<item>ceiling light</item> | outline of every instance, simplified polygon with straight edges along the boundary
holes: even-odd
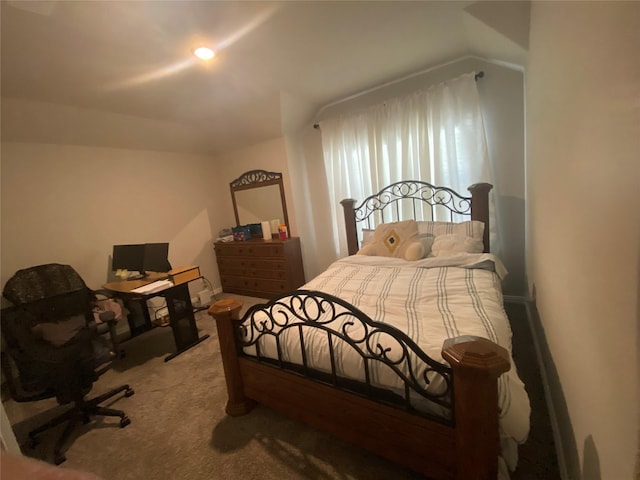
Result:
[[[203,60],[209,60],[214,57],[215,53],[213,50],[207,47],[202,46],[197,48],[193,49],[193,54],[197,57]]]

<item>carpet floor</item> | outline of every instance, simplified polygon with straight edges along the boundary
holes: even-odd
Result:
[[[163,358],[174,350],[172,329],[159,327],[122,343],[127,355],[95,383],[91,398],[127,382],[136,393],[128,399],[119,394],[103,405],[125,411],[131,420],[131,425],[120,429],[118,417],[98,418],[78,428],[68,441],[65,449],[67,460],[61,467],[93,472],[105,480],[180,479],[312,479],[317,480],[416,479],[420,476],[330,435],[296,422],[269,409],[258,406],[247,416],[231,418],[224,413],[226,391],[214,321],[204,312],[197,312],[196,317],[200,334],[211,334],[210,338],[166,363]],[[3,404],[25,455],[50,461],[52,446],[63,425],[40,435],[41,441],[34,449],[27,447],[27,432],[64,410],[53,400],[19,404],[8,399]],[[531,401],[536,413],[531,419],[540,425],[532,428],[531,448],[523,447],[521,468],[512,476],[513,480],[558,478],[545,403]],[[529,392],[542,399],[541,387],[533,384]],[[255,301],[246,297],[245,309]]]

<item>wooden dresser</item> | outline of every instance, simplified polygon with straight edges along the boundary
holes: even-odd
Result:
[[[258,239],[238,242],[216,242],[214,245],[223,292],[233,293],[263,298],[270,298],[278,294],[297,289],[304,284],[304,273],[301,253],[300,240],[297,236],[284,240],[275,239],[269,240]]]

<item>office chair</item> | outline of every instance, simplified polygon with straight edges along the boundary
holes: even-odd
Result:
[[[116,356],[103,337],[98,334],[92,309],[93,293],[73,268],[67,265],[47,264],[17,271],[5,284],[2,295],[14,305],[3,311],[1,317],[3,342],[2,367],[12,399],[19,402],[33,401],[55,397],[60,404],[74,403],[72,408],[29,433],[30,444],[35,446],[39,434],[66,421],[67,425],[55,444],[53,453],[55,465],[67,460],[61,450],[77,424],[89,422],[91,416],[99,415],[120,417],[120,428],[127,426],[131,422],[123,411],[104,407],[98,405],[122,391],[127,398],[135,393],[128,385],[123,385],[88,401],[85,397],[90,391],[94,382],[111,367],[112,361]]]

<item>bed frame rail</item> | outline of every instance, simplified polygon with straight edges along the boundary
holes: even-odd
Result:
[[[389,325],[374,321],[358,309],[337,297],[318,291],[298,290],[279,297],[263,305],[256,305],[247,312],[238,327],[237,347],[239,354],[263,363],[273,364],[282,369],[329,384],[335,388],[374,398],[381,401],[403,407],[409,411],[429,417],[447,424],[453,424],[451,373],[451,368],[425,354],[412,339],[403,332]],[[327,339],[330,369],[319,370],[313,366],[308,354],[311,349],[306,346],[306,335],[319,332]],[[403,392],[392,393],[375,385],[372,369],[375,363],[380,363],[391,369],[404,385]],[[362,372],[351,372],[354,376],[359,373],[363,381],[350,378],[340,370],[337,350],[347,348],[354,352],[362,359]],[[284,337],[292,334],[296,337],[302,364],[289,362],[289,356],[283,352]],[[440,406],[438,414],[426,412],[416,406],[416,395]],[[275,359],[263,355],[260,340],[275,343],[277,355]],[[247,347],[255,349],[255,356],[245,353]],[[437,389],[429,388],[436,380],[439,384]]]
[[[284,413],[296,419],[334,434],[432,478],[443,479],[497,479],[499,447],[497,377],[510,369],[509,354],[505,349],[484,338],[474,337],[448,338],[443,345],[442,355],[451,367],[440,364],[423,353],[411,340],[386,329],[386,325],[371,320],[361,312],[342,300],[320,292],[298,291],[253,308],[240,320],[241,300],[234,298],[218,301],[207,311],[215,318],[228,393],[227,414],[236,416],[248,413],[257,402]],[[343,329],[335,329],[335,337],[345,341],[354,322],[363,322],[362,327],[367,333],[351,340],[366,358],[395,366],[407,384],[422,384],[423,378],[399,367],[379,338],[393,334],[400,345],[401,357],[421,359],[428,368],[447,378],[446,383],[451,391],[436,400],[446,402],[450,398],[454,422],[448,423],[417,415],[410,409],[387,405],[374,396],[370,398],[348,389],[337,389],[331,383],[288,370],[282,358],[275,365],[247,357],[242,350],[246,345],[254,345],[262,335],[273,335],[288,328],[304,328],[296,325],[312,323],[314,328],[327,329],[337,318]],[[329,378],[338,379],[335,369]],[[423,396],[432,395],[427,390]]]

